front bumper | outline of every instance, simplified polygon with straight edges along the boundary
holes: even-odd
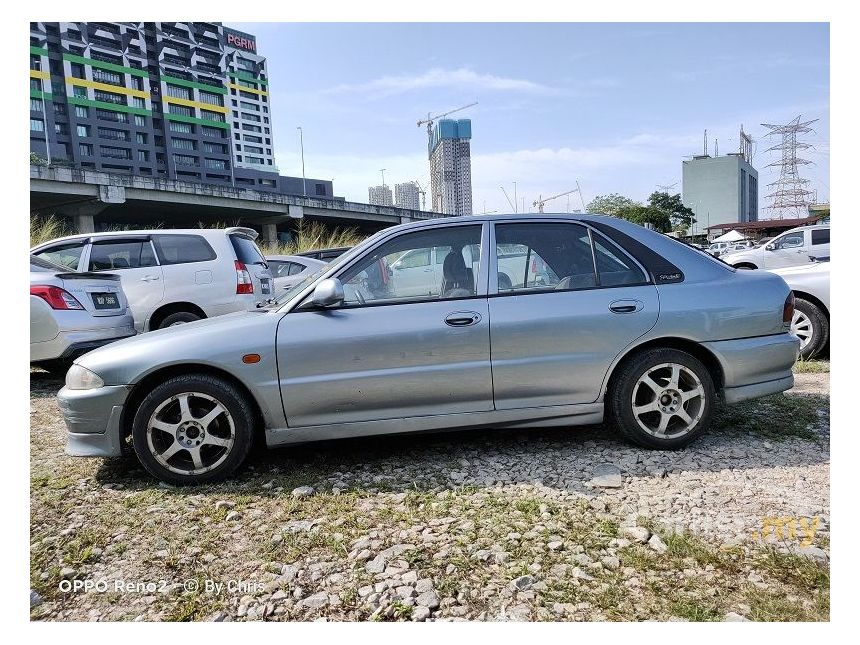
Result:
[[[726,403],[734,403],[784,391],[791,388],[794,382],[792,367],[797,359],[800,345],[799,338],[787,333],[759,337],[702,343],[718,358],[722,367],[724,379],[724,399]]]
[[[89,390],[71,390],[65,387],[61,389],[57,396],[57,402],[62,412],[68,431],[66,453],[75,456],[102,457],[122,456],[121,420],[124,404],[131,390],[130,386],[105,386]]]

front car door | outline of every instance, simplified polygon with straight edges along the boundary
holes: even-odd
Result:
[[[659,306],[657,290],[638,263],[598,232],[580,223],[532,220],[528,222],[494,223],[489,285],[494,401],[496,410],[588,403],[598,400],[605,375],[614,359],[629,344],[652,328],[658,318]]]
[[[772,240],[766,247],[764,251],[764,269],[771,269],[783,267],[804,265],[810,263],[809,230],[800,229],[785,233]]]
[[[120,276],[123,289],[138,332],[145,331],[145,324],[152,313],[163,299],[164,287],[162,268],[156,259],[151,240],[148,236],[131,236],[103,239],[96,238],[91,245],[86,270],[115,273]]]
[[[492,411],[493,407],[488,306],[486,295],[488,224],[454,224],[404,232],[383,241],[343,267],[336,275],[343,283],[347,299],[339,306],[322,309],[297,307],[282,318],[277,330],[277,358],[283,404],[289,428],[435,415]],[[433,271],[427,272],[423,283],[398,281],[396,269],[386,270],[407,255],[430,259],[432,247],[447,246],[459,254],[469,244],[483,249],[477,272],[452,260],[449,265],[458,272],[451,288],[441,294]]]

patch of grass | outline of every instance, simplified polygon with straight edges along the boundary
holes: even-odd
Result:
[[[292,239],[289,243],[267,244],[258,243],[264,255],[291,255],[301,252],[328,248],[349,247],[354,246],[366,238],[353,228],[331,228],[320,222],[306,222],[302,220],[298,224],[293,232]]]
[[[820,592],[829,591],[830,579],[828,567],[802,555],[791,553],[782,552],[770,546],[761,555],[758,560],[759,568],[783,583],[799,587],[811,591],[816,589]]]
[[[830,373],[830,360],[813,359],[809,360],[799,359],[795,364],[793,368],[794,373]]]
[[[45,217],[37,215],[30,215],[30,247],[70,234],[71,232],[66,221],[59,217],[52,215]]]
[[[681,598],[672,603],[670,607],[670,612],[675,616],[694,622],[706,622],[721,621],[724,615],[719,609],[712,605],[703,604],[699,599]]]
[[[822,409],[829,410],[829,397],[814,395],[792,395],[779,394],[724,407],[716,413],[713,424],[713,431],[752,433],[777,441],[790,437],[814,440],[820,438],[819,432],[808,426],[818,426],[822,420],[816,412]]]

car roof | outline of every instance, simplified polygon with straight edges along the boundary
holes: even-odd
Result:
[[[244,227],[230,227],[222,229],[205,229],[201,228],[183,229],[150,229],[119,231],[111,231],[75,234],[56,238],[39,244],[31,248],[39,248],[51,244],[84,240],[112,239],[156,235],[197,235],[205,237],[216,237],[222,235],[236,234],[253,240],[257,239],[258,233],[252,229]]]
[[[265,260],[280,261],[307,262],[319,262],[325,265],[325,263],[315,258],[299,255],[266,255]]]

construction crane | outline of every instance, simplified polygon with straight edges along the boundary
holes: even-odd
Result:
[[[579,187],[568,191],[543,199],[539,195],[539,199],[533,202],[533,206],[538,208],[539,213],[544,213],[544,205],[548,202],[563,196],[569,195],[573,193],[580,192]]]
[[[670,185],[657,184],[656,187],[664,192],[668,193],[669,191],[670,190],[678,185],[678,182],[676,182]]]
[[[422,187],[421,183],[416,180],[412,180],[414,184],[417,188],[418,193],[421,195],[422,205],[421,209],[426,211],[426,190]]]
[[[474,101],[473,103],[453,109],[441,114],[433,115],[429,113],[426,119],[419,120],[417,123],[418,127],[425,125],[427,126],[428,140],[432,133],[432,127],[435,120],[442,118],[454,113],[476,105],[479,103]]]

